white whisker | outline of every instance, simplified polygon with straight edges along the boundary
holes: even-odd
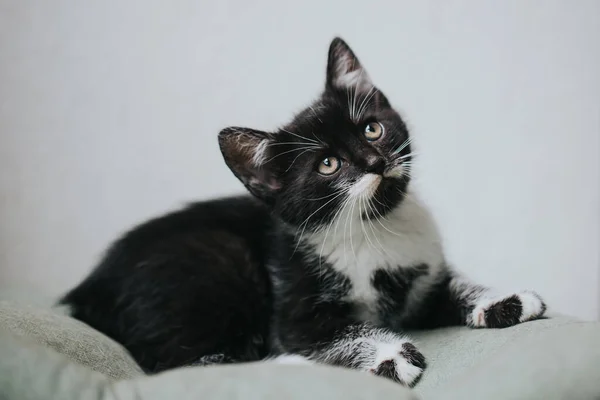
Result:
[[[381,220],[379,219],[383,219],[386,221],[391,223],[391,221],[387,220],[379,211],[377,208],[378,207],[374,207],[375,212],[379,215],[379,218],[376,218],[377,221],[386,231],[400,237],[404,236],[391,230],[383,224]],[[374,198],[379,204],[383,205],[380,201],[375,198]]]
[[[418,154],[419,153],[412,152],[410,153],[405,155],[398,158],[398,160],[403,160],[407,158],[417,156]]]
[[[373,97],[378,91],[375,87],[376,86],[372,86],[371,90],[368,93],[363,100],[360,107],[359,107],[357,120],[360,120],[370,104],[371,100]]]
[[[322,256],[325,245],[329,231],[334,222],[337,220],[338,215],[342,212],[345,207],[345,206],[350,200],[350,198],[347,198],[344,202],[343,204],[333,216],[331,221],[328,225],[322,245],[319,254],[319,272],[321,272],[322,266]],[[349,189],[349,187],[346,191],[346,193]]]
[[[320,149],[321,147],[322,146],[318,145],[308,142],[280,142],[278,143],[272,143],[267,145],[267,147],[277,146],[294,145],[299,145],[308,146],[312,147],[316,149]]]
[[[357,119],[357,102],[358,88],[359,84],[361,81],[364,70],[365,69],[361,68],[359,74],[358,78],[355,83],[354,87],[353,106],[352,115],[351,119],[356,122],[358,122]]]
[[[350,209],[346,217],[346,220],[344,226],[343,242],[344,244],[344,255],[346,266],[347,264],[347,255],[348,253],[346,247],[346,235],[348,231],[347,227],[348,221],[352,213],[351,209],[353,208],[351,206]]]
[[[387,255],[389,255],[389,254],[379,239],[373,223],[369,217],[368,221],[371,227],[371,229],[373,233],[373,235],[377,241],[382,251]],[[369,207],[369,211],[375,216],[373,209],[374,207],[372,204],[370,199],[368,199],[367,203]]]
[[[284,129],[280,129],[283,131],[287,133],[297,137],[303,140],[306,140],[317,144],[321,144],[319,142],[302,136],[298,134],[292,132]]]
[[[317,198],[311,198],[305,200],[312,201],[316,201],[325,199],[335,195],[339,193],[339,190],[337,190],[333,193],[331,193],[325,196]],[[342,190],[341,188],[340,190]]]
[[[316,118],[323,124],[323,122],[318,116],[318,115],[315,110],[312,106],[309,106],[310,109],[313,113]]]
[[[299,147],[301,148],[297,148],[289,150],[286,151],[278,154],[265,161],[264,164],[268,163],[269,162],[282,155],[284,155],[295,151],[299,151],[303,150],[308,151],[315,151],[315,149],[311,147]]]
[[[313,216],[319,211],[330,203],[335,200],[340,196],[344,194],[344,191],[340,190],[340,191],[336,196],[329,200],[318,208],[317,210],[312,213],[306,218],[304,222],[299,225],[298,228],[303,227],[301,233],[300,237],[297,242],[294,251],[291,256],[293,256],[297,250],[298,247],[301,242],[306,228],[311,217]]]
[[[286,174],[292,167],[295,162],[298,158],[299,157],[303,154],[309,151],[313,151],[310,149],[305,149],[305,150],[298,154],[294,159],[290,165],[285,171]]]
[[[363,204],[364,206],[364,210],[366,214],[367,212],[366,206],[367,200],[364,196],[361,196],[361,201],[359,204],[359,211],[360,211],[359,215],[361,223],[361,228],[362,230],[368,246],[376,251],[381,255],[383,255],[375,245],[375,244],[370,238],[368,232],[365,228],[365,225],[364,220],[362,217],[363,212],[362,209]],[[367,216],[368,218],[368,213]]]
[[[354,260],[356,266],[358,262],[358,261],[353,242],[353,237],[354,229],[353,231],[354,213],[354,208],[358,199],[357,197],[353,202],[352,207],[350,213],[352,217],[350,220],[350,242],[352,253],[354,257]]]
[[[401,151],[409,145],[410,145],[412,141],[412,137],[409,137],[392,153],[397,154],[401,152]]]

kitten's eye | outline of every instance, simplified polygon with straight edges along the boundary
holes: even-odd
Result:
[[[367,140],[372,141],[378,140],[382,135],[384,130],[382,125],[380,123],[376,122],[371,122],[366,125],[364,130],[364,134]]]
[[[341,168],[341,164],[340,160],[336,157],[326,157],[319,163],[318,168],[318,172],[324,175],[331,175],[337,172]]]

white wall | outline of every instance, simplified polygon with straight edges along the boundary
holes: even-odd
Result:
[[[143,0],[137,1],[109,0],[0,0],[0,279],[3,286],[58,294],[82,279],[114,236],[138,222],[188,201],[240,191],[241,186],[223,164],[216,142],[217,131],[228,124],[240,124],[266,129],[276,126],[316,95],[323,85],[327,46],[334,35],[342,35],[356,51],[374,79],[407,117],[421,152],[419,185],[442,226],[450,261],[479,281],[502,288],[536,288],[556,310],[588,318],[599,317],[599,231],[600,33],[598,1],[362,1],[238,1],[219,2]]]

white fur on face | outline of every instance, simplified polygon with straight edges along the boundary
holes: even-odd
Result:
[[[406,175],[408,171],[408,168],[403,164],[399,164],[390,169],[386,170],[384,173],[384,177],[389,178],[400,178]]]
[[[361,178],[350,188],[348,193],[350,197],[354,198],[358,198],[360,197],[364,198],[369,199],[374,195],[382,180],[382,176],[375,174],[368,173],[370,174],[366,174]]]

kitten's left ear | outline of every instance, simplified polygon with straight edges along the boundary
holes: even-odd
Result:
[[[221,151],[228,166],[235,175],[245,186],[252,194],[267,203],[271,203],[277,191],[281,188],[281,184],[278,178],[274,167],[267,159],[267,148],[271,141],[270,137],[267,133],[247,128],[229,127],[220,132],[218,138]]]
[[[366,71],[362,66],[358,59],[348,45],[340,38],[337,37],[330,44],[328,56],[327,75],[327,86],[339,89],[351,89],[363,91],[367,91],[371,89],[373,85]]]

